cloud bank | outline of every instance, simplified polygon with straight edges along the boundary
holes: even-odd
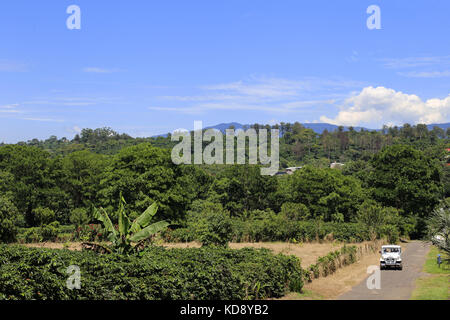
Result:
[[[384,124],[391,125],[401,125],[405,123],[417,124],[418,123],[440,123],[449,121],[450,107],[450,95],[443,99],[435,98],[424,101],[416,95],[403,93],[395,90],[383,87],[374,87],[370,86],[365,88],[359,93],[345,100],[344,104],[339,106],[340,110],[338,114],[335,118],[329,118],[326,116],[320,116],[320,121],[340,125],[352,126],[361,125],[374,128],[380,127]]]

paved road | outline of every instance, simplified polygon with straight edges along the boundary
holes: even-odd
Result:
[[[336,299],[341,300],[409,300],[415,287],[415,280],[423,274],[422,271],[430,246],[419,241],[415,241],[406,244],[402,244],[404,251],[402,254],[403,266],[403,270],[381,270],[381,289],[377,290],[377,289],[372,290],[368,289],[366,284],[367,278],[359,284],[354,287],[349,291],[343,294]]]

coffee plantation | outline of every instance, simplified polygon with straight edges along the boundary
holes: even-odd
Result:
[[[268,250],[243,249],[235,250],[207,247],[196,249],[166,249],[159,247],[148,247],[139,257],[116,254],[100,255],[90,251],[77,251],[26,248],[19,246],[0,245],[0,299],[20,300],[24,299],[48,300],[135,300],[139,299],[154,300],[168,299],[173,300],[185,299],[202,300],[233,299],[231,300],[271,298],[281,297],[288,292],[300,292],[303,285],[303,272],[297,257],[282,255],[274,255]],[[81,274],[81,289],[72,291],[65,286],[68,278],[67,268],[72,265],[79,266]]]

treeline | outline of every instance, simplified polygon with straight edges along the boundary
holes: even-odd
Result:
[[[387,225],[394,225],[398,232],[418,237],[422,234],[425,219],[442,198],[448,195],[444,150],[447,136],[434,139],[428,130],[417,136],[417,127],[412,127],[415,138],[410,137],[400,128],[394,144],[378,151],[362,147],[359,151],[350,147],[365,136],[379,135],[387,140],[392,134],[344,131],[312,136],[318,144],[325,137],[347,135],[350,142],[338,153],[344,158],[348,152],[365,154],[359,160],[346,162],[343,170],[329,169],[329,161],[320,157],[330,151],[322,145],[309,150],[319,152],[310,163],[293,175],[277,177],[261,176],[258,166],[240,165],[208,166],[176,165],[172,162],[169,149],[163,142],[171,138],[159,138],[150,143],[116,134],[107,130],[83,130],[78,143],[68,142],[69,146],[79,146],[80,150],[68,152],[63,147],[47,150],[46,144],[34,146],[26,144],[0,146],[0,241],[14,241],[17,227],[43,227],[50,224],[79,225],[94,222],[91,213],[93,207],[104,207],[114,219],[120,193],[126,198],[128,215],[133,219],[155,201],[160,204],[158,219],[171,221],[175,228],[202,229],[202,237],[214,237],[214,233],[237,234],[236,226],[257,226],[259,221],[269,225],[283,225],[282,218],[291,221],[318,221],[334,223],[364,223],[372,234],[376,234]],[[295,124],[291,127],[282,128],[283,140],[295,141],[310,130]],[[252,239],[278,239],[285,236],[271,236],[265,231]],[[102,152],[113,141],[117,141],[118,152]],[[230,226],[220,216],[229,217],[234,232],[228,232]],[[328,162],[325,168],[319,165],[320,161]],[[281,229],[271,233],[285,234]],[[285,148],[296,145],[284,143]],[[401,144],[406,139],[410,142]]]
[[[361,160],[367,160],[375,153],[379,152],[383,147],[395,144],[403,144],[410,145],[435,157],[442,157],[450,135],[450,128],[445,130],[437,126],[430,130],[424,124],[397,126],[389,127],[385,126],[379,131],[361,129],[357,131],[351,126],[346,132],[342,126],[331,132],[324,130],[322,134],[318,134],[311,129],[306,128],[298,122],[292,123],[283,123],[271,126],[258,124],[249,126],[257,131],[261,128],[266,129],[278,129],[281,135],[280,144],[280,162],[283,167],[296,166],[302,164],[313,164],[317,166],[327,166],[330,161],[343,162]],[[166,149],[170,149],[177,143],[171,141],[171,135],[145,138],[134,138],[126,134],[120,134],[110,128],[100,128],[96,129],[84,129],[71,140],[64,137],[59,140],[55,135],[45,140],[32,139],[26,142],[19,142],[18,145],[35,146],[47,151],[54,156],[70,154],[75,151],[86,150],[99,154],[112,155],[117,153],[124,148],[146,142],[152,143],[152,145]]]

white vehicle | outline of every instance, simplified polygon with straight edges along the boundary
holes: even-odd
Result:
[[[380,264],[380,268],[381,270],[389,268],[392,268],[402,270],[403,267],[401,255],[401,247],[397,245],[384,245],[386,246],[382,246],[382,248],[380,252],[381,253]]]

